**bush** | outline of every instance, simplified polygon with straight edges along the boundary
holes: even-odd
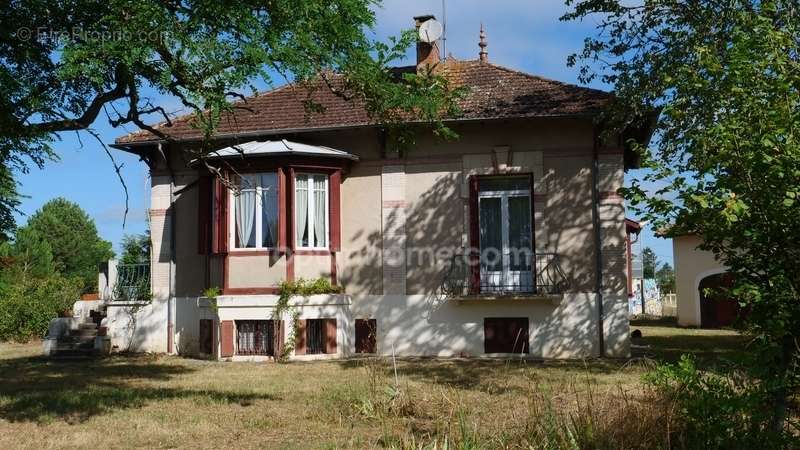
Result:
[[[736,371],[722,374],[699,371],[692,356],[683,355],[678,363],[660,365],[645,378],[660,394],[661,398],[669,400],[673,418],[679,423],[680,433],[675,436],[683,448],[732,449],[744,449],[757,448],[764,449],[795,448],[800,442],[794,441],[794,448],[790,444],[790,439],[795,439],[787,433],[773,430],[771,426],[772,414],[768,393],[764,385],[745,373]]]
[[[46,335],[50,320],[71,309],[75,301],[79,299],[83,284],[82,279],[78,277],[66,278],[59,275],[51,275],[50,277],[6,285],[3,290],[0,300],[0,340],[14,340],[20,342],[25,342],[35,338],[40,338]]]

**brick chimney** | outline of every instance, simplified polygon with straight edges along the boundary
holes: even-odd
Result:
[[[440,44],[440,40],[430,43],[424,42],[419,39],[419,35],[417,35],[417,45],[416,49],[417,57],[417,70],[427,66],[431,66],[437,64],[441,59],[439,46]],[[435,20],[435,16],[431,15],[424,15],[414,17],[417,33],[421,25],[429,20]]]

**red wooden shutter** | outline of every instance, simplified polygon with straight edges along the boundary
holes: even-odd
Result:
[[[198,181],[198,254],[208,254],[210,249],[211,233],[212,225],[211,221],[212,199],[211,193],[212,189],[213,178],[209,176],[202,176]]]
[[[302,355],[306,354],[306,320],[298,320],[295,324],[296,328],[295,333],[295,347],[294,351],[295,355]]]
[[[341,248],[341,201],[340,196],[341,174],[341,170],[337,170],[329,177],[330,190],[329,194],[330,208],[330,250],[333,252],[338,252]]]
[[[284,345],[284,320],[274,320],[273,333],[274,331],[274,339],[273,344],[274,354],[273,356],[277,359],[281,357],[283,351]]]
[[[335,318],[330,319],[324,319],[325,328],[323,329],[324,334],[325,354],[335,354],[337,350],[337,322]]]
[[[478,176],[471,176],[469,179],[469,218],[470,224],[469,228],[470,246],[470,269],[469,294],[478,294],[480,286],[480,241],[479,218],[478,191],[479,192]]]
[[[295,225],[294,211],[295,209],[294,203],[295,189],[295,172],[293,168],[289,168],[288,181],[288,194],[287,198],[288,206],[286,210],[287,223],[288,227],[287,239],[289,240],[288,247],[292,252],[296,248]]]
[[[279,185],[278,192],[278,205],[279,209],[278,214],[278,246],[281,252],[285,252],[287,247],[288,220],[287,197],[288,196],[286,175],[283,169],[278,169],[278,181]]]
[[[215,177],[214,190],[214,217],[213,230],[212,253],[217,254],[227,253],[228,247],[228,189],[221,179]]]
[[[230,357],[234,355],[234,323],[230,319],[225,321],[221,321],[220,327],[221,347],[221,357]]]

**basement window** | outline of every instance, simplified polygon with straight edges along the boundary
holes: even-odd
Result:
[[[268,320],[241,320],[236,321],[237,339],[237,355],[257,355],[274,356],[274,321]]]
[[[306,354],[320,354],[325,353],[325,321],[322,319],[310,319],[306,321],[306,341],[307,345]]]

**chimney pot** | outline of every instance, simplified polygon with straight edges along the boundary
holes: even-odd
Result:
[[[414,17],[415,25],[417,32],[417,44],[416,48],[417,58],[417,71],[430,66],[433,66],[440,62],[441,58],[439,46],[439,39],[432,43],[423,42],[419,37],[419,29],[422,24],[430,20],[435,20],[435,15],[421,15]]]

